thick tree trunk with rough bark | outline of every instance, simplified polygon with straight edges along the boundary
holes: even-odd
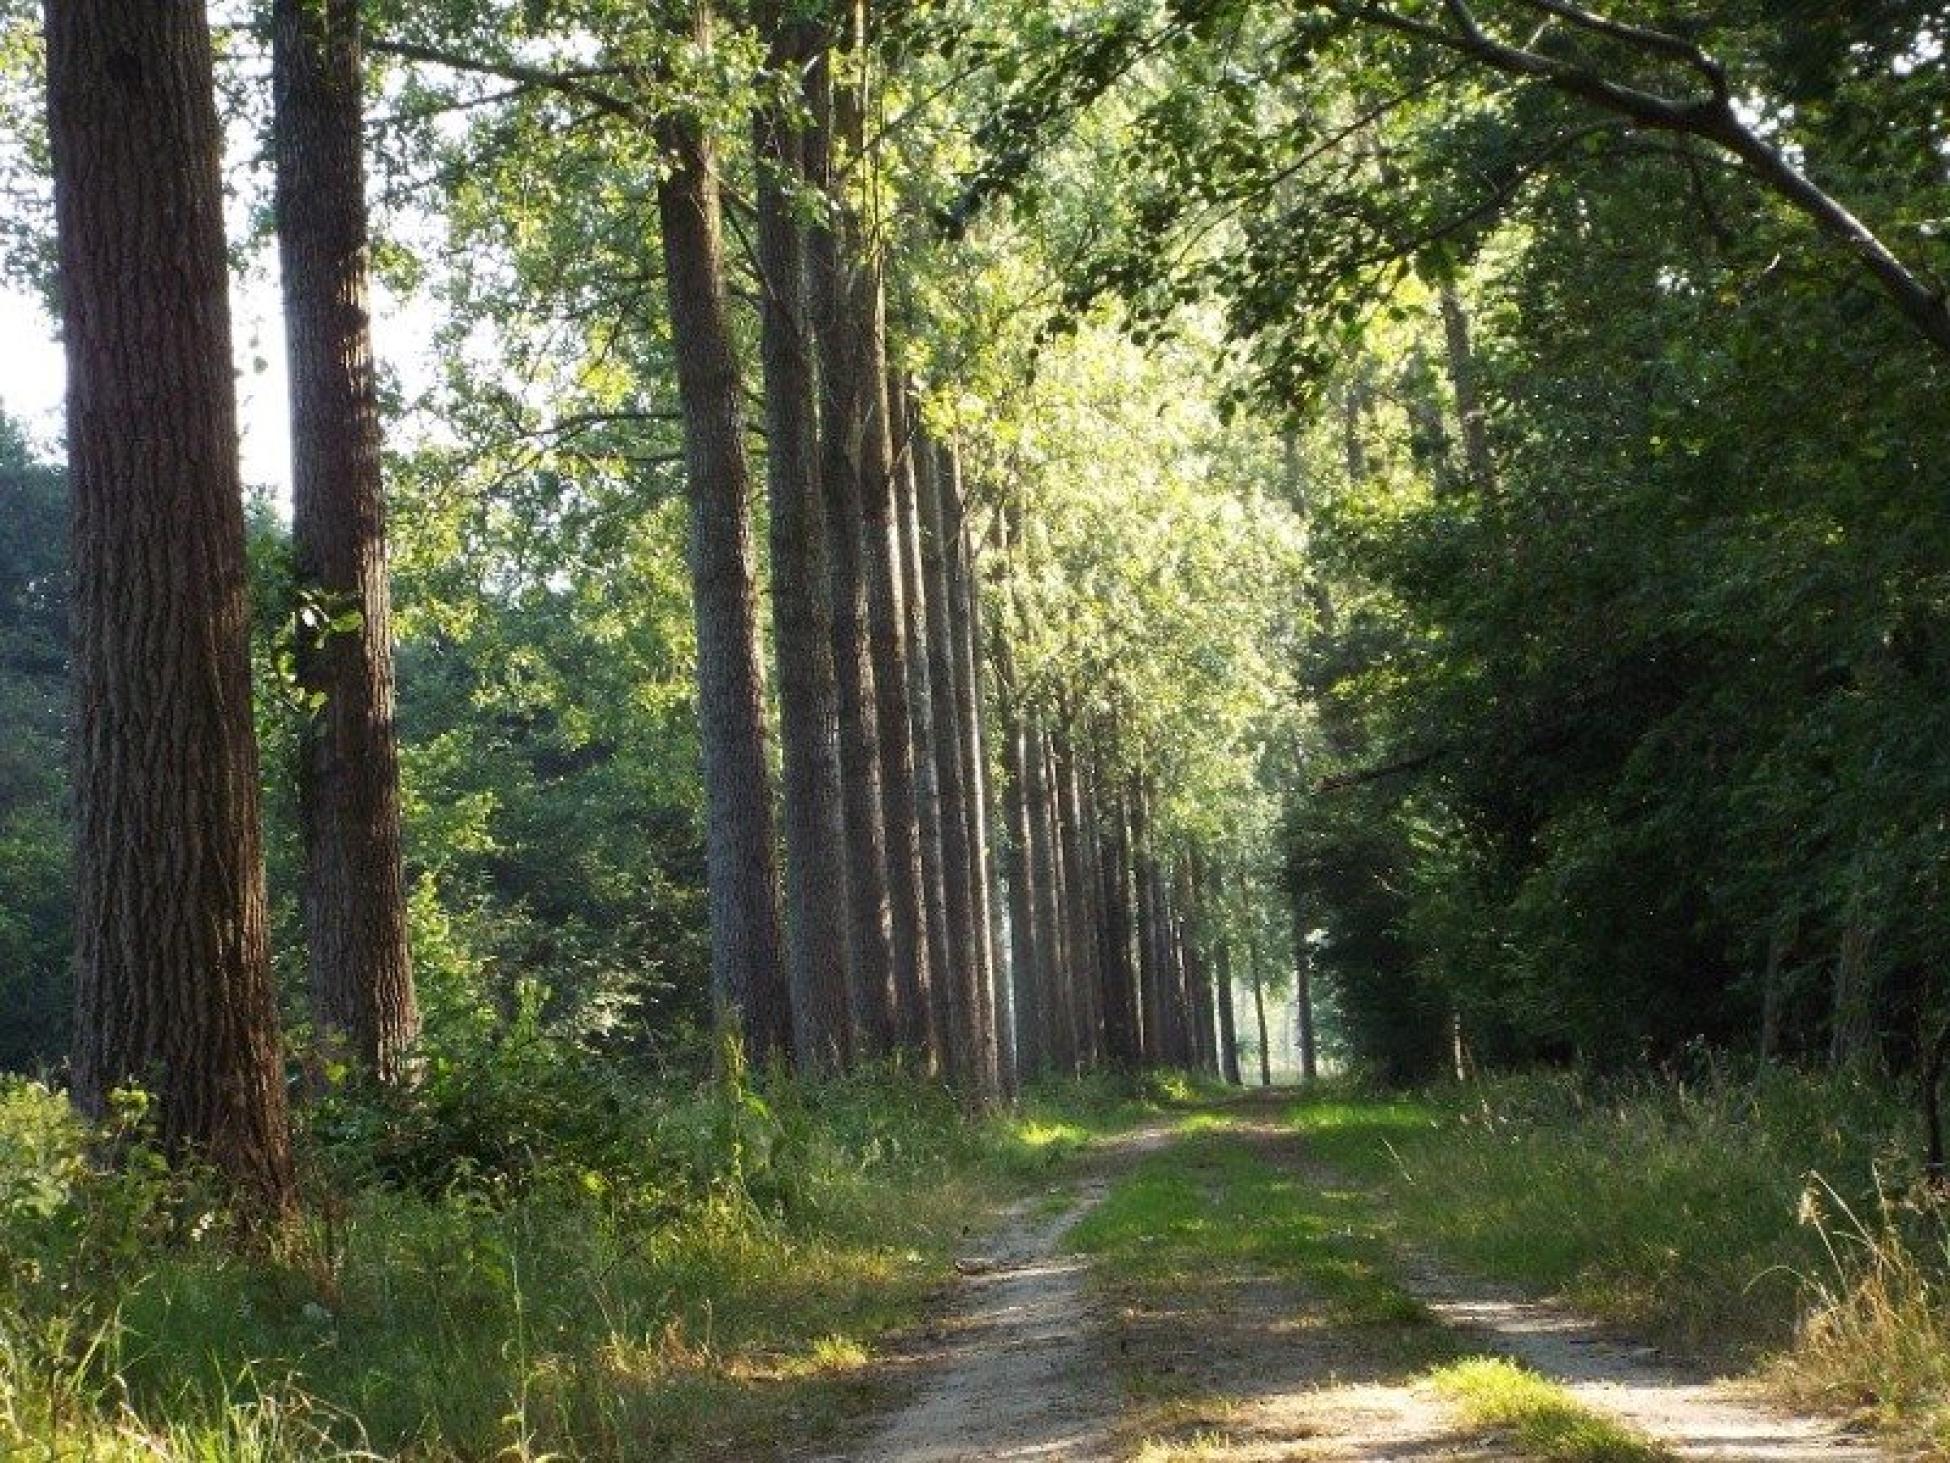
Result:
[[[796,1057],[802,1071],[838,1071],[850,1061],[849,912],[843,784],[826,531],[819,474],[812,330],[807,305],[805,242],[792,194],[804,181],[803,136],[786,107],[771,102],[754,116],[761,346],[765,399],[774,635],[779,677],[785,848],[786,958]],[[768,66],[780,75],[804,66],[818,43],[814,32],[773,5],[760,20],[768,35]]]
[[[67,423],[72,499],[76,948],[75,1101],[99,1116],[113,1088],[136,1084],[154,1094],[161,1139],[172,1153],[199,1155],[225,1172],[254,1207],[279,1213],[294,1199],[288,1117],[270,975],[245,603],[246,570],[222,212],[221,143],[204,6],[189,0],[51,0],[46,12],[48,98],[68,374]]]
[[[668,301],[685,438],[698,665],[699,711],[706,798],[706,833],[714,995],[721,1018],[737,1022],[750,1056],[757,1061],[791,1053],[791,1015],[782,958],[770,777],[766,759],[763,679],[758,638],[754,551],[747,509],[751,481],[744,440],[743,385],[731,335],[724,282],[719,198],[713,153],[696,119],[677,114],[658,125],[658,140],[672,166],[656,188]],[[695,21],[698,45],[709,46],[708,12],[700,6]]]
[[[894,960],[877,698],[870,641],[860,458],[864,425],[863,382],[857,322],[851,308],[849,225],[839,173],[845,159],[835,156],[831,51],[822,50],[807,71],[808,128],[804,142],[807,176],[833,199],[839,222],[817,224],[809,231],[808,260],[820,370],[820,483],[826,522],[845,821],[850,1001],[861,1055],[890,1051],[894,1038]]]
[[[880,830],[890,935],[890,983],[862,982],[863,1018],[875,1050],[899,1044],[915,1050],[914,1013],[928,1009],[925,891],[909,709],[908,670],[895,533],[892,446],[885,401],[885,312],[877,248],[848,192],[847,177],[862,158],[866,99],[860,61],[865,54],[865,5],[854,0],[838,14],[829,38],[836,46],[810,74],[817,120],[808,165],[827,192],[836,223],[815,232],[814,251],[826,429],[825,471],[829,494],[847,498],[858,560],[846,565],[835,552],[836,615],[841,640],[852,640],[855,603],[865,606],[862,643],[836,646],[836,659],[847,660],[858,650],[870,660],[870,675],[841,668],[843,717],[847,715],[845,682],[853,678],[872,698],[859,712],[875,721]],[[848,822],[865,821],[867,814],[849,794]],[[841,575],[851,568],[863,591]],[[831,480],[850,475],[848,486]]]
[[[915,457],[905,397],[898,383],[887,381],[882,399],[891,434],[892,513],[903,640],[907,647],[908,717],[914,760],[914,793],[920,838],[926,1005],[900,1011],[902,1044],[933,1053],[939,1063],[952,1070],[951,1041],[962,966],[970,953],[953,940],[946,884],[946,823],[938,751],[936,671],[930,651],[933,623],[941,609],[932,597],[923,566]]]
[[[362,144],[362,72],[357,0],[276,0],[273,11],[275,202],[289,365],[293,464],[293,548],[300,588],[307,596],[297,629],[300,682],[319,703],[302,732],[298,781],[305,864],[303,896],[313,1012],[321,1035],[385,1082],[400,1079],[420,1025],[408,946],[379,414],[369,317],[368,236]]]

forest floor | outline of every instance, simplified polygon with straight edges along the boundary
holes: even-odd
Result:
[[[1648,1463],[1661,1459],[1862,1461],[1891,1456],[1831,1422],[1781,1413],[1738,1378],[1721,1378],[1535,1297],[1466,1279],[1400,1239],[1381,1194],[1321,1162],[1291,1120],[1294,1095],[1276,1091],[1220,1102],[1097,1141],[1043,1192],[1017,1203],[980,1249],[957,1262],[962,1278],[931,1320],[874,1364],[887,1409],[817,1456],[875,1463],[945,1463],[949,1460],[1134,1460],[1138,1463],[1543,1458],[1578,1463]]]

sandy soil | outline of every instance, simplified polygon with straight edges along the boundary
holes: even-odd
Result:
[[[1169,1128],[1157,1124],[1095,1147],[1083,1174],[1065,1186],[1015,1206],[981,1252],[957,1262],[964,1277],[950,1309],[929,1331],[926,1344],[905,1363],[919,1371],[918,1388],[907,1403],[869,1432],[858,1445],[832,1457],[854,1463],[959,1463],[963,1460],[1063,1460],[1067,1463],[1090,1463],[1117,1458],[1113,1437],[1122,1397],[1109,1373],[1108,1335],[1100,1305],[1086,1288],[1086,1260],[1060,1252],[1063,1235],[1103,1198],[1114,1178],[1139,1157],[1168,1142]]]

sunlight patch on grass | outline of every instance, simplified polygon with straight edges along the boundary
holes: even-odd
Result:
[[[1026,1119],[1014,1125],[1013,1135],[1016,1142],[1033,1152],[1040,1152],[1054,1148],[1071,1149],[1082,1146],[1091,1136],[1090,1130],[1080,1123],[1042,1119]]]
[[[1563,1388],[1514,1363],[1501,1359],[1473,1358],[1442,1367],[1432,1374],[1433,1386],[1475,1427],[1505,1431],[1524,1456],[1556,1463],[1673,1463],[1677,1456],[1631,1428],[1583,1404]]]
[[[1249,1277],[1278,1278],[1324,1301],[1335,1324],[1388,1327],[1439,1335],[1426,1309],[1393,1278],[1391,1252],[1374,1230],[1375,1215],[1359,1194],[1324,1190],[1265,1160],[1222,1114],[1205,1114],[1208,1121],[1170,1149],[1145,1159],[1070,1233],[1067,1246],[1095,1257],[1106,1280],[1148,1292],[1192,1291]]]

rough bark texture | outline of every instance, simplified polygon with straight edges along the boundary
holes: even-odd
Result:
[[[275,200],[289,363],[293,465],[293,546],[299,582],[308,597],[298,631],[300,681],[321,703],[302,733],[298,782],[305,859],[304,906],[313,1012],[321,1034],[386,1082],[400,1078],[420,1026],[408,946],[378,398],[369,322],[368,237],[362,145],[362,73],[357,0],[276,0],[273,10]],[[357,623],[334,628],[349,612]]]
[[[950,987],[945,1007],[950,1018],[945,1035],[951,1071],[968,1092],[984,1101],[994,1094],[992,1063],[987,1053],[982,1020],[980,947],[983,939],[976,912],[974,856],[968,771],[964,763],[964,713],[956,671],[958,661],[941,475],[932,444],[914,432],[910,413],[910,457],[920,520],[920,567],[928,604],[926,645],[942,835],[942,870]]]
[[[884,399],[893,441],[893,515],[903,632],[908,651],[908,707],[915,768],[915,796],[921,843],[926,1005],[900,1011],[903,1044],[923,1048],[954,1073],[955,1054],[950,1050],[957,1018],[954,1007],[968,950],[954,940],[947,899],[946,842],[948,837],[937,745],[940,695],[934,684],[936,670],[930,652],[934,621],[940,613],[923,567],[915,455],[907,404],[898,384],[889,381]]]
[[[99,1115],[116,1086],[141,1085],[153,1093],[163,1143],[211,1160],[259,1204],[280,1211],[293,1199],[289,1129],[269,968],[245,604],[245,557],[223,229],[219,134],[205,9],[190,0],[52,0],[46,11],[48,93],[68,371],[67,407],[74,570],[76,1009],[73,1092],[83,1110]]]
[[[786,958],[797,1060],[802,1070],[823,1072],[841,1069],[851,1057],[847,861],[836,853],[847,845],[826,534],[819,475],[812,333],[807,311],[804,233],[795,219],[791,190],[803,181],[803,138],[783,105],[761,107],[754,119],[761,343],[765,398],[774,632],[779,675],[786,866]],[[761,19],[770,35],[768,64],[782,74],[804,65],[817,39],[806,25],[786,22],[775,7]]]
[[[659,123],[658,139],[672,165],[656,191],[685,439],[698,662],[699,710],[706,797],[707,851],[714,996],[722,1018],[737,1021],[752,1059],[790,1054],[791,1016],[782,959],[769,769],[766,762],[763,677],[758,641],[753,542],[746,510],[751,484],[744,440],[743,386],[730,331],[724,282],[718,190],[711,151],[695,119],[679,115]],[[708,13],[698,9],[697,43],[709,45]]]
[[[888,1052],[894,1041],[894,962],[876,689],[867,623],[867,577],[859,464],[863,418],[858,332],[852,311],[844,225],[820,224],[809,231],[808,260],[820,365],[820,478],[828,540],[831,609],[842,766],[848,902],[849,990],[856,1034],[864,1055]],[[808,69],[807,98],[811,123],[805,139],[807,176],[837,199],[841,191],[833,149],[831,56],[823,50]]]

